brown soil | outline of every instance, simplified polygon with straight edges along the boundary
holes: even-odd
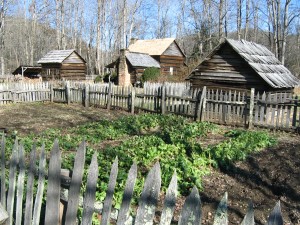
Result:
[[[274,135],[278,136],[279,143],[276,147],[270,148],[250,156],[246,161],[237,163],[229,170],[213,170],[211,174],[205,177],[203,184],[204,189],[201,193],[201,197],[203,208],[203,224],[212,224],[215,211],[220,200],[225,192],[228,192],[229,200],[229,224],[240,224],[246,212],[250,198],[254,204],[256,224],[265,224],[268,216],[270,212],[278,200],[280,200],[285,224],[300,224],[300,136],[295,134],[278,132]],[[33,104],[21,104],[1,106],[0,111],[0,129],[4,129],[10,132],[17,131],[21,136],[31,132],[38,133],[48,128],[59,128],[70,127],[91,121],[96,121],[104,118],[109,119],[113,119],[128,113],[116,110],[110,111],[98,108],[86,108],[76,105],[71,105],[43,103]],[[204,144],[215,144],[220,141],[224,140],[224,136],[211,134],[206,140]],[[178,209],[182,206],[184,199],[180,198],[178,201]],[[103,143],[104,146],[109,143]]]

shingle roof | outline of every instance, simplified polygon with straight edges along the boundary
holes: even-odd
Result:
[[[128,51],[134,52],[145,53],[151,55],[162,55],[165,51],[175,40],[174,38],[165,38],[163,39],[142,40],[138,40],[133,44],[129,45],[128,49],[130,50]]]
[[[300,84],[299,79],[292,74],[286,67],[282,65],[280,61],[276,58],[274,54],[264,46],[253,42],[249,42],[244,40],[239,41],[230,39],[225,39],[225,42],[229,43],[229,44],[241,57],[245,59],[245,60],[268,84],[274,88],[287,88],[294,87]]]
[[[47,63],[61,63],[75,51],[74,49],[69,49],[71,50],[53,50],[49,52],[37,62],[40,64]]]
[[[133,67],[153,67],[160,68],[160,64],[157,61],[147,54],[131,52],[127,52],[126,55],[127,60],[128,60]]]

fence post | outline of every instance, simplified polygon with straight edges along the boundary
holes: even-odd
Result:
[[[165,114],[166,112],[166,88],[164,84],[161,88],[161,114]]]
[[[135,98],[135,91],[136,93],[135,87],[132,88],[131,97],[131,114],[134,114]]]
[[[71,102],[70,94],[71,94],[70,90],[70,86],[68,81],[67,80],[65,88],[66,94],[66,98],[68,106]]]
[[[50,102],[53,102],[54,100],[54,95],[53,84],[50,84]]]
[[[8,214],[4,207],[3,207],[1,203],[0,204],[0,224],[4,224],[7,220],[8,218]]]
[[[250,130],[253,126],[253,117],[254,103],[254,99],[255,89],[253,88],[251,88],[250,102],[249,115],[249,120],[248,127]]]
[[[84,90],[84,105],[85,107],[89,107],[89,84],[86,84]]]
[[[111,103],[112,91],[112,84],[110,81],[108,89],[107,104],[107,108],[109,111],[111,107]]]
[[[293,103],[294,105],[293,119],[292,126],[295,128],[297,128],[296,121],[297,123],[297,115],[298,101],[298,97],[296,94],[295,99]]]
[[[201,95],[199,95],[198,95],[198,99],[197,104],[198,102],[198,107],[196,107],[197,111],[196,110],[197,114],[196,119],[202,121],[203,119],[203,114],[205,110],[206,96],[206,87],[205,85],[202,89]],[[200,96],[200,99],[199,97]]]

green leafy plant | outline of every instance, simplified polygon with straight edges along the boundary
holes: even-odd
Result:
[[[150,68],[146,68],[141,77],[142,82],[151,81],[157,81],[157,80],[160,75],[160,69],[158,68],[152,67],[148,67]]]

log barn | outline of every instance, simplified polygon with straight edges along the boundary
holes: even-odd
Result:
[[[141,76],[146,68],[153,67],[160,68],[161,76],[182,76],[183,67],[185,67],[185,61],[186,57],[174,38],[167,38],[163,39],[143,40],[131,39],[128,49],[121,50],[120,55],[117,60],[106,66],[108,68],[113,68],[117,71],[118,77],[118,84],[124,86],[131,84],[134,84],[139,81]]]
[[[42,68],[41,77],[42,75],[43,80],[86,80],[86,61],[73,49],[70,50],[54,50],[49,52],[43,57],[38,61]]]
[[[206,86],[213,88],[246,89],[254,88],[258,91],[291,91],[295,86],[299,85],[299,79],[292,74],[274,55],[273,53],[264,46],[259,44],[243,40],[239,41],[230,39],[224,39],[192,72],[186,80],[189,80],[194,88]]]

